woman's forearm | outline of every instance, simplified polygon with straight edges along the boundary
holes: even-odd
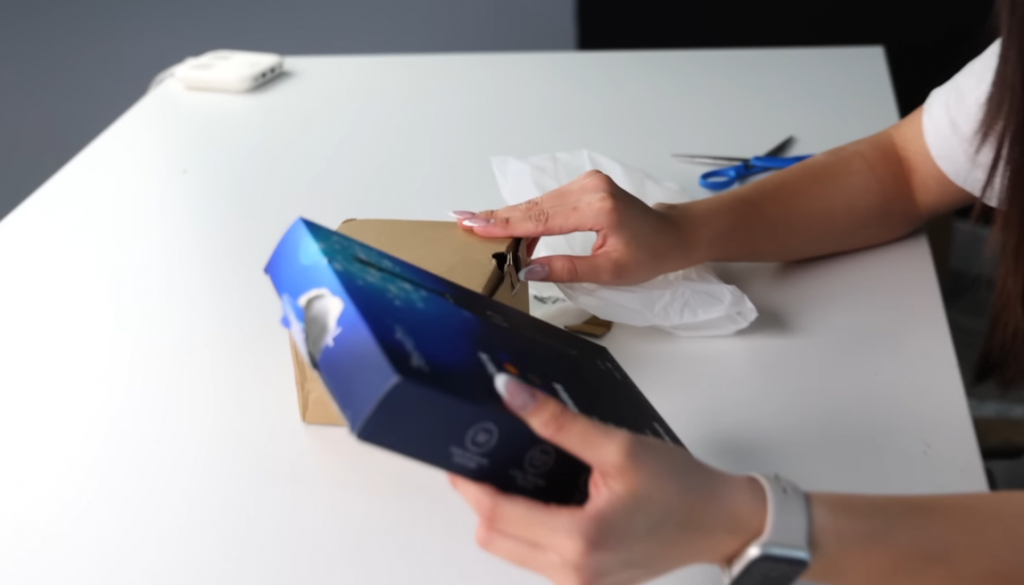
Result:
[[[788,261],[852,250],[890,241],[905,235],[920,225],[924,218],[911,196],[890,136],[881,133],[821,154],[784,171],[749,184],[737,190],[694,203],[690,211],[691,228],[700,234],[701,249],[708,261]]]
[[[877,585],[883,583],[898,583],[902,585],[960,585],[970,583],[998,585],[1024,582],[1024,492],[1000,492],[996,493],[944,496],[901,496],[897,497],[812,494],[811,499],[813,563],[805,576],[809,580],[838,585]]]
[[[951,183],[931,160],[921,132],[920,113],[916,112],[889,130],[823,153],[786,170],[726,193],[697,202],[681,205],[672,211],[691,244],[699,247],[701,259],[709,261],[791,261],[853,250],[885,243],[904,236],[920,226],[927,218],[971,202],[971,196]]]

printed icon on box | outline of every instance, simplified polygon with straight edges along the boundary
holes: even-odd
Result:
[[[304,318],[305,340],[308,353],[314,367],[321,356],[325,348],[332,346],[335,338],[341,331],[338,322],[345,307],[344,301],[326,288],[316,288],[305,293],[298,299],[298,303],[305,313]]]
[[[527,453],[524,460],[524,467],[527,472],[534,474],[542,474],[551,468],[554,463],[556,457],[556,453],[553,447],[547,444],[533,446]]]
[[[499,431],[497,426],[493,423],[485,421],[474,425],[467,431],[464,442],[467,450],[476,454],[482,454],[488,452],[497,444],[499,437]]]

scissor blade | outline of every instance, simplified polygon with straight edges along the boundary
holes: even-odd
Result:
[[[736,157],[725,157],[702,155],[678,154],[672,154],[671,157],[687,162],[720,166],[724,166],[747,163],[751,159]]]
[[[795,137],[791,135],[761,156],[768,157],[775,157],[780,156],[789,148]]]

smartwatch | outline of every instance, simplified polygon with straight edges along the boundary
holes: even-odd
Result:
[[[763,534],[747,547],[727,568],[729,585],[793,585],[811,562],[811,553],[809,544],[810,520],[806,495],[794,484],[776,475],[764,476],[753,474],[765,489],[768,510],[766,526]]]

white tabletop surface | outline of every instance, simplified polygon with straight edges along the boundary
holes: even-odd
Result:
[[[145,96],[0,225],[0,584],[152,584],[537,583],[542,581],[475,548],[472,517],[438,470],[355,440],[344,429],[307,426],[299,421],[280,305],[262,269],[277,240],[298,215],[332,226],[349,217],[444,219],[446,210],[489,208],[501,203],[487,157],[590,148],[696,191],[697,170],[670,161],[671,151],[752,155],[795,133],[797,151],[816,152],[882,129],[898,118],[883,54],[879,48],[291,58],[288,76],[250,95],[188,93],[170,82]],[[606,344],[696,454],[727,469],[777,471],[812,489],[895,493],[985,490],[983,472],[926,242],[921,236],[860,253],[789,266],[735,265],[720,272],[748,293],[763,314],[749,331],[723,339],[678,339],[656,330],[616,327]],[[699,566],[663,578],[664,583],[716,583],[714,570]]]

